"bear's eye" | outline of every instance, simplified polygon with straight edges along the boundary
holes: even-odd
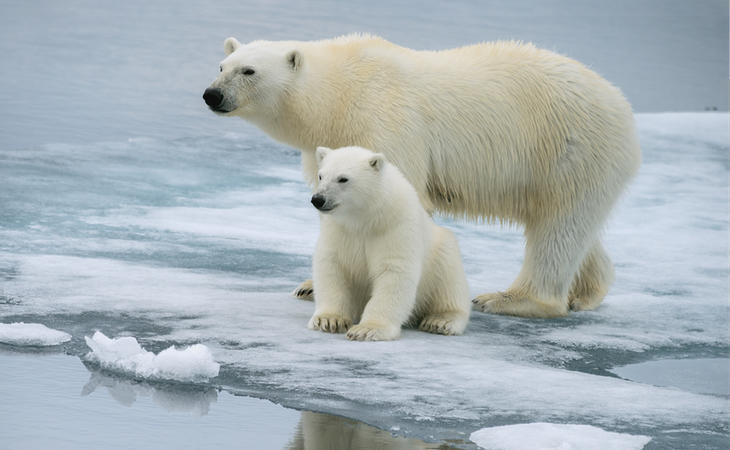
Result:
[[[222,72],[223,70],[222,64],[220,67],[219,65],[219,71]]]
[[[348,182],[348,178],[344,177],[339,177],[337,181],[339,182],[337,183],[344,183]]]
[[[245,75],[252,75],[256,72],[254,70],[250,68],[245,68],[242,73]]]
[[[318,179],[321,181],[322,180],[322,176],[320,175],[318,175]]]

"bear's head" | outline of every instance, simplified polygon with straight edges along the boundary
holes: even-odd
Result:
[[[220,64],[220,72],[218,77],[205,91],[203,97],[210,109],[218,114],[229,115],[238,115],[244,118],[251,119],[265,111],[275,111],[283,94],[300,68],[301,64],[301,55],[293,42],[281,41],[274,42],[266,41],[254,41],[244,45],[234,38],[229,36],[224,43],[224,51],[226,56]]]
[[[325,147],[318,147],[316,151],[316,158],[318,166],[317,188],[310,202],[321,212],[343,218],[355,218],[376,208],[384,201],[382,194],[382,178],[386,163],[384,155],[359,147],[345,147],[335,150]]]

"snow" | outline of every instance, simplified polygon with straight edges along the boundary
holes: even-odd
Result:
[[[0,323],[0,343],[17,346],[54,346],[71,340],[71,335],[65,332],[49,328],[42,324],[36,323],[29,323],[17,322],[8,324],[4,323]]]
[[[528,423],[522,424],[484,428],[474,432],[470,436],[470,440],[485,449],[496,450],[571,450],[590,449],[617,450],[640,450],[652,439],[646,436],[609,432],[597,427],[586,425],[546,423]]]
[[[134,337],[123,337],[111,339],[98,331],[90,338],[85,336],[86,343],[92,350],[85,358],[99,363],[102,368],[129,373],[137,377],[183,381],[198,381],[205,380],[218,376],[220,365],[214,361],[211,352],[205,345],[195,344],[180,350],[172,346],[156,354],[142,348]]]

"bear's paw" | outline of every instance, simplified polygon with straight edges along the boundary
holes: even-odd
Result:
[[[507,291],[480,295],[472,300],[476,308],[481,311],[494,314],[520,316],[518,317],[550,318],[565,317],[568,313],[567,298],[564,302],[558,301],[538,301],[520,294]]]

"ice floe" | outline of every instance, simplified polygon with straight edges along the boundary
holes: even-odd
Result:
[[[591,449],[614,450],[640,450],[650,441],[650,437],[646,436],[609,432],[597,427],[587,425],[542,423],[519,424],[484,428],[474,432],[470,436],[470,440],[485,449],[494,450],[572,450]]]
[[[98,362],[102,368],[129,373],[135,376],[144,378],[167,379],[181,381],[198,381],[205,380],[218,376],[220,365],[215,362],[210,351],[205,345],[197,344],[179,350],[172,346],[156,354],[142,348],[134,337],[123,337],[111,339],[97,330],[91,338],[85,337],[86,342],[92,351],[86,356],[89,360]]]
[[[71,340],[71,335],[65,332],[49,328],[42,324],[36,323],[29,323],[18,322],[14,323],[0,323],[0,343],[17,346],[54,346]]]

